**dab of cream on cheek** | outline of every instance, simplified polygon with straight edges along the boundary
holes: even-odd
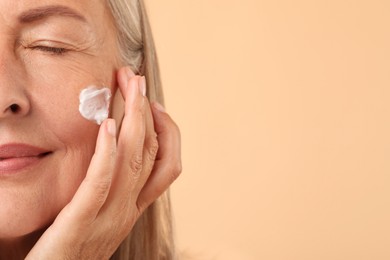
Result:
[[[91,121],[95,121],[99,125],[106,119],[108,118],[110,100],[111,96],[111,92],[109,88],[100,88],[100,89],[95,86],[89,86],[81,91],[79,98],[80,103],[79,106],[79,111],[84,118]]]

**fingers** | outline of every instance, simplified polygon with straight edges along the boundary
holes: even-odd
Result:
[[[159,104],[154,102],[152,105],[153,109],[154,124],[158,137],[159,148],[153,170],[146,183],[140,193],[138,197],[137,203],[141,208],[145,208],[158,198],[180,174],[182,170],[181,157],[181,138],[179,129],[175,123]]]
[[[157,139],[157,135],[155,130],[151,108],[148,101],[145,107],[145,118],[146,130],[145,137],[143,154],[142,156],[143,160],[142,169],[142,173],[138,182],[135,189],[135,193],[137,197],[143,188],[149,177],[152,171],[159,148],[159,144]],[[139,212],[142,212],[147,206],[140,203],[136,203]]]
[[[113,181],[111,190],[106,202],[102,209],[102,212],[110,211],[119,213],[130,205],[131,201],[135,204],[136,197],[135,192],[143,171],[143,160],[144,142],[146,133],[145,114],[145,105],[147,101],[140,86],[142,78],[139,76],[129,77],[125,70],[121,70],[118,74],[119,87],[124,96],[125,102],[125,112],[118,141],[117,156],[115,171],[115,177]]]
[[[138,214],[129,214],[137,217],[148,206],[161,195],[178,176],[181,172],[181,166],[180,133],[177,126],[166,112],[162,112],[155,108],[155,103],[152,109],[145,95],[146,86],[143,77],[137,76],[132,76],[126,72],[126,69],[122,69],[118,74],[119,87],[124,96],[125,102],[125,114],[118,140],[117,157],[114,177],[109,195],[101,211],[103,216],[105,211],[107,216],[112,216],[114,211],[117,215],[136,210]]]
[[[145,122],[146,128],[143,152],[142,157],[142,173],[138,182],[135,189],[137,196],[141,190],[146,182],[152,171],[155,160],[159,147],[157,136],[156,132],[155,132],[152,112],[148,101],[146,98],[145,111]]]
[[[125,90],[125,115],[122,124],[122,130],[118,140],[118,166],[121,169],[116,169],[121,172],[128,172],[136,181],[138,178],[138,174],[142,168],[142,154],[145,136],[145,98],[142,94],[140,88],[140,77],[137,76],[130,79]],[[122,85],[120,89],[123,89]]]
[[[127,94],[125,92],[127,88],[127,86],[129,79],[136,76],[132,70],[124,68],[120,68],[117,79],[119,84],[119,86],[124,86],[124,88],[118,88],[115,93],[113,97],[111,102],[112,112],[112,118],[116,119],[117,127],[117,136],[119,135],[122,124],[123,116],[124,118],[125,102],[123,97]]]
[[[71,217],[76,221],[72,223],[78,223],[83,224],[92,222],[96,217],[100,209],[106,200],[107,196],[109,193],[113,176],[116,153],[116,131],[115,120],[111,119],[107,119],[103,123],[100,128],[94,155],[93,156],[85,178],[71,201],[67,206],[66,217]]]

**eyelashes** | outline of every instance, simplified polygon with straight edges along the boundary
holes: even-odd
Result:
[[[28,48],[30,49],[40,51],[46,53],[57,56],[61,56],[65,54],[70,51],[69,49],[58,47],[47,46],[41,45],[37,45],[39,46],[33,46]]]
[[[63,56],[69,52],[72,51],[77,50],[77,48],[68,44],[60,43],[62,42],[44,40],[40,40],[40,41],[31,42],[21,41],[19,42],[19,46],[23,49],[27,51],[31,54],[34,53],[38,54],[42,54],[56,56]]]

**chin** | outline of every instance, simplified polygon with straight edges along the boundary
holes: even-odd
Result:
[[[2,221],[0,228],[0,240],[13,240],[21,238],[23,238],[32,234],[39,232],[43,233],[47,228],[49,226],[50,226],[51,221],[48,221],[48,223],[34,223],[28,222],[20,223],[12,222],[9,224],[4,225]]]
[[[23,195],[19,194],[19,197],[15,197],[15,193],[8,194],[4,194],[4,192],[0,192],[0,197],[5,198],[0,205],[0,240],[22,238],[40,230],[45,229],[52,223],[58,214],[62,207],[53,201],[47,201],[44,203],[40,200],[34,200],[33,197],[34,193],[25,194]],[[9,199],[11,194],[13,195],[13,199]],[[56,204],[56,208],[52,206]]]

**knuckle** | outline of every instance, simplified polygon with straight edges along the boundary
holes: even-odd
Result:
[[[63,250],[63,258],[64,260],[79,259],[81,256],[81,250],[77,247],[74,244],[73,246],[67,247],[66,246]]]
[[[93,185],[92,185],[95,192],[96,196],[95,198],[97,203],[101,204],[102,202],[103,204],[106,199],[106,198],[111,186],[111,179],[107,179],[109,180],[95,181],[93,183]]]
[[[180,175],[182,171],[182,165],[180,161],[177,162],[177,163],[171,166],[171,171],[170,169],[171,175],[171,182],[175,181]]]
[[[137,153],[133,157],[130,161],[130,169],[133,174],[135,174],[139,172],[142,168],[142,155]]]
[[[150,161],[154,161],[157,155],[159,147],[159,144],[157,139],[155,135],[154,137],[150,139],[150,143],[149,145],[148,152],[149,158],[148,158]]]
[[[181,141],[181,132],[179,128],[175,122],[172,122],[172,126],[170,130],[170,137],[176,140],[178,140],[179,144]]]
[[[143,119],[145,111],[143,105],[140,105],[136,107],[136,111],[138,116],[140,120]]]
[[[117,151],[115,147],[113,148],[111,148],[109,152],[109,157],[111,160],[111,161],[115,159],[117,154]]]

